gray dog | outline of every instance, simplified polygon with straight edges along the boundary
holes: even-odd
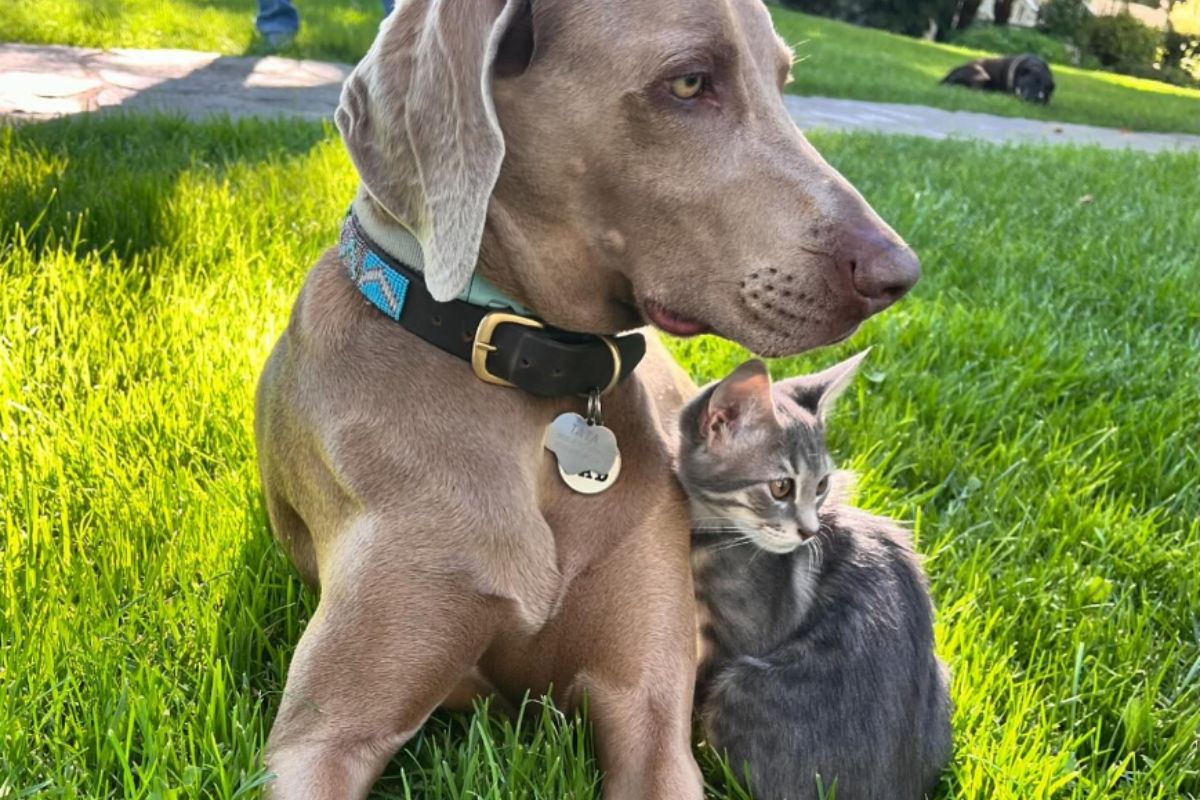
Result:
[[[571,708],[587,694],[607,798],[699,799],[703,785],[689,745],[696,649],[687,508],[671,471],[670,435],[676,412],[695,389],[653,337],[630,331],[648,323],[683,336],[712,330],[769,356],[795,353],[840,340],[906,292],[920,274],[915,255],[796,129],[780,97],[792,61],[760,0],[408,0],[399,4],[344,87],[336,121],[361,182],[341,238],[312,268],[260,382],[255,423],[262,481],[274,533],[307,584],[320,589],[320,604],[296,648],[265,753],[276,798],[362,798],[390,758],[438,706],[464,708],[480,693],[516,701],[529,689]],[[547,446],[552,425],[605,468],[568,474]]]
[[[949,73],[940,83],[966,86],[970,88],[1009,93],[1029,102],[1048,104],[1055,88],[1054,80],[1048,64],[1038,56],[1030,54],[999,58],[978,59],[958,67]]]

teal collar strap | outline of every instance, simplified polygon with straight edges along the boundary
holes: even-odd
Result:
[[[544,324],[477,276],[461,298],[444,303],[436,301],[428,291],[421,274],[384,251],[367,236],[353,212],[344,221],[338,248],[339,258],[355,286],[372,305],[413,334],[440,349],[470,363],[475,375],[487,383],[518,388],[542,397],[561,397],[608,392],[632,372],[645,353],[645,341],[640,333],[609,336],[568,331]]]

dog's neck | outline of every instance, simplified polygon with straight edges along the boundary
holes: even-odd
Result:
[[[1027,59],[1028,55],[1022,55],[1015,58],[1010,62],[1006,78],[1006,91],[1012,92],[1015,87],[1015,76],[1018,69]]]
[[[422,249],[416,237],[408,227],[390,215],[370,195],[361,184],[350,206],[363,230],[372,241],[388,255],[416,272],[423,272],[424,266]],[[507,308],[524,315],[534,315],[531,311],[498,289],[476,271],[466,289],[459,295],[459,299],[484,307]]]
[[[417,272],[423,272],[424,266],[422,249],[415,235],[406,227],[390,216],[370,196],[361,184],[351,205],[352,210],[363,229],[371,239],[389,255]]]

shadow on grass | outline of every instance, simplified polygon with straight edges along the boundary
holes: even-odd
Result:
[[[231,125],[198,126],[181,117],[148,117],[112,113],[101,117],[70,118],[0,129],[0,150],[23,151],[24,169],[12,169],[0,187],[0,217],[6,226],[22,227],[29,245],[38,249],[63,243],[73,253],[99,252],[126,258],[175,243],[174,226],[178,211],[168,208],[182,173],[199,168],[220,174],[238,166],[301,156],[329,135],[321,124],[247,119]]]

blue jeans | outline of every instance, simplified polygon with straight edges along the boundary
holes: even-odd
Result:
[[[297,32],[300,20],[298,11],[290,0],[258,0],[258,14],[255,21],[256,28],[262,35],[273,34],[293,34]],[[391,13],[394,5],[394,0],[381,0],[383,11],[385,16]]]

